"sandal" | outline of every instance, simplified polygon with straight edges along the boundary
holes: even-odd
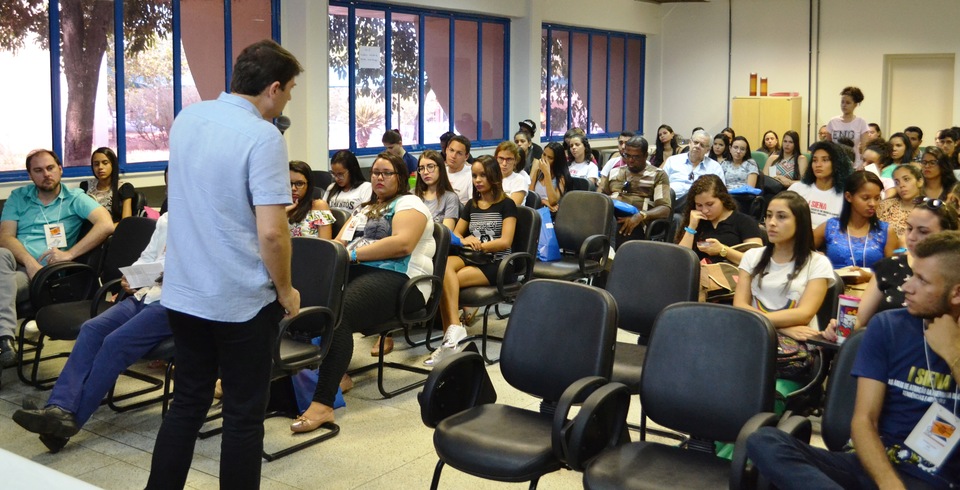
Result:
[[[382,340],[375,342],[371,349],[370,353],[372,357],[379,357],[382,348],[384,355],[388,354],[393,351],[394,346],[394,342],[392,336],[381,337]]]

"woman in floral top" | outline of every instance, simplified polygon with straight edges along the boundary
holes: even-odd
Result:
[[[312,200],[314,187],[311,168],[303,161],[290,161],[289,168],[293,203],[286,209],[290,231],[292,237],[305,236],[332,239],[332,230],[331,225],[336,221],[329,207],[323,199]]]
[[[896,192],[895,196],[885,199],[880,203],[877,213],[880,220],[890,223],[898,236],[903,242],[907,231],[907,218],[915,205],[915,201],[922,196],[924,182],[921,170],[911,164],[905,164],[897,166],[892,175]]]

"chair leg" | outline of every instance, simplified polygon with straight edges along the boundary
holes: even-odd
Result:
[[[532,479],[529,485],[529,490],[536,490],[538,484],[539,478],[539,477]]]
[[[441,473],[444,466],[444,462],[442,460],[438,460],[433,477],[431,484],[431,490],[437,490],[438,488]]]
[[[479,339],[481,340],[481,355],[486,363],[489,365],[499,362],[499,357],[495,359],[491,359],[487,352],[488,341],[493,341],[502,342],[502,337],[489,335],[488,331],[489,321],[489,314],[491,307],[499,306],[499,302],[497,305],[487,305],[484,309],[481,335],[468,336],[459,342],[460,345]]]
[[[377,362],[348,371],[347,374],[352,376],[377,368],[377,383],[378,389],[384,398],[390,398],[397,395],[411,390],[426,384],[426,377],[431,371],[426,369],[393,362],[385,362],[383,349],[379,353]],[[424,375],[424,378],[402,387],[391,391],[387,390],[384,385],[384,372],[387,367],[395,369]],[[388,332],[380,333],[381,342]]]

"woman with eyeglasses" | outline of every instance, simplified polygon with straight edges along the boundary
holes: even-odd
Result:
[[[422,153],[418,162],[416,186],[413,193],[422,200],[430,212],[434,221],[442,224],[452,231],[459,216],[460,202],[448,178],[444,160],[440,153],[434,150],[427,150]]]
[[[431,213],[420,199],[410,194],[406,163],[394,153],[384,151],[378,155],[372,166],[373,196],[356,209],[335,239],[345,245],[350,255],[349,283],[345,286],[339,326],[334,330],[329,353],[320,366],[318,382],[311,405],[290,427],[294,433],[310,432],[335,419],[333,405],[340,381],[350,384],[345,375],[354,350],[353,333],[366,333],[370,327],[381,324],[395,317],[400,290],[410,277],[433,274],[433,256],[436,250]],[[405,309],[412,312],[423,308],[431,292],[429,282],[417,285],[420,294],[413,294]],[[388,345],[381,346],[386,353]]]
[[[757,164],[751,157],[751,152],[749,143],[744,136],[739,136],[734,138],[730,146],[730,159],[721,163],[727,188],[732,189],[743,186],[756,187],[759,174],[759,169]]]
[[[877,214],[880,220],[888,223],[902,242],[906,234],[907,226],[907,219],[915,205],[915,201],[922,196],[924,181],[921,170],[913,164],[903,164],[897,166],[892,175],[896,193],[893,197],[886,198],[880,204]]]
[[[501,171],[503,192],[518,206],[523,205],[529,188],[531,183],[529,175],[521,170],[518,170],[518,166],[524,161],[523,154],[515,143],[508,141],[504,141],[497,146],[494,153]]]
[[[287,217],[292,237],[304,236],[328,239],[332,238],[332,224],[336,221],[325,201],[321,199],[312,200],[314,186],[311,169],[308,164],[302,161],[289,161],[289,168],[292,198],[293,203],[286,208]]]
[[[325,200],[330,207],[342,208],[348,211],[354,211],[363,203],[370,201],[372,193],[371,183],[366,182],[357,159],[353,153],[347,150],[340,150],[331,158],[330,171],[334,180],[328,187],[324,196]]]
[[[800,141],[799,134],[795,131],[786,131],[783,135],[782,142],[779,151],[772,155],[766,164],[767,174],[775,179],[786,188],[799,181],[802,175],[806,172],[808,165],[806,157],[801,153],[799,142]]]
[[[952,205],[936,199],[918,198],[918,203],[910,212],[906,220],[905,253],[880,260],[874,266],[874,276],[870,281],[862,295],[857,314],[856,328],[864,328],[875,314],[890,309],[902,308],[905,300],[902,286],[913,273],[912,266],[914,259],[913,255],[916,245],[928,236],[942,231],[957,230],[960,226],[956,208]],[[823,337],[836,341],[836,320],[832,320],[827,328],[823,333]]]
[[[921,157],[921,163],[924,180],[924,196],[931,199],[936,199],[945,200],[950,189],[957,183],[957,179],[946,155],[937,147],[930,146],[925,149]]]

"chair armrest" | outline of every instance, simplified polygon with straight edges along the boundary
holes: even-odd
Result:
[[[334,313],[328,307],[313,306],[302,308],[296,316],[284,319],[280,322],[278,334],[273,353],[273,358],[277,367],[286,371],[301,369],[314,364],[326,357],[332,343],[333,331],[336,327],[336,319]],[[316,337],[321,338],[319,347],[320,351],[319,358],[308,361],[289,363],[283,360],[281,354],[281,341],[288,333],[294,340],[309,343]]]
[[[402,324],[406,325],[422,323],[432,319],[435,315],[439,305],[440,295],[442,288],[442,283],[436,275],[422,275],[411,278],[409,278],[400,289],[399,300],[397,307],[397,317]],[[423,316],[409,316],[404,310],[406,304],[410,294],[421,294],[417,286],[424,282],[429,282],[431,286],[431,292],[425,304]]]
[[[34,277],[30,285],[30,300],[35,310],[51,304],[89,299],[99,283],[96,271],[88,265],[75,262],[61,262],[42,267]]]
[[[107,295],[111,293],[117,293],[114,303],[115,304],[122,300],[125,296],[125,292],[120,285],[122,279],[118,278],[107,282],[100,287],[94,295],[91,303],[90,318],[94,318],[99,314],[99,310],[102,304],[107,302]]]
[[[501,260],[497,271],[496,286],[501,297],[507,299],[512,299],[516,297],[524,283],[532,277],[535,258],[530,254],[523,252],[516,252],[508,255]],[[508,274],[508,265],[515,264],[510,274]],[[515,279],[521,277],[524,279],[518,279],[508,283],[508,279]]]
[[[474,350],[461,352],[445,358],[436,364],[428,376],[423,389],[417,396],[421,409],[421,418],[426,427],[435,428],[443,419],[460,412],[484,404],[495,403],[496,393],[486,371],[486,364],[482,356]]]
[[[658,234],[662,233],[665,237],[664,242],[669,244],[672,240],[672,237],[666,236],[670,228],[671,220],[666,218],[659,218],[650,222],[647,226],[645,235],[645,239],[649,241]]]
[[[582,379],[570,386],[562,396],[555,413],[551,435],[553,450],[556,457],[576,471],[583,471],[588,464],[605,449],[629,442],[626,422],[630,393],[626,386],[617,382],[608,383],[602,378],[591,377]],[[571,406],[577,403],[582,403],[580,411],[572,421],[567,419]]]
[[[730,489],[742,489],[753,488],[756,482],[758,473],[755,467],[751,464],[747,465],[746,442],[747,438],[762,427],[775,426],[778,422],[779,418],[776,414],[769,412],[763,412],[755,415],[746,422],[739,433],[734,447],[734,451],[731,463]]]
[[[777,428],[808,444],[810,442],[812,434],[812,423],[807,417],[797,416],[788,416],[785,414],[777,424]]]
[[[608,252],[610,245],[610,237],[603,234],[596,234],[588,237],[582,244],[578,255],[580,272],[586,276],[597,274],[604,270],[608,256]],[[594,267],[589,267],[585,264],[587,260],[596,260],[598,265]]]

